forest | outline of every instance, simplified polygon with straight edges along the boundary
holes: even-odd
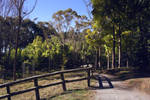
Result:
[[[52,17],[53,19],[47,22],[36,22],[36,19],[34,20],[27,19],[25,16],[29,15],[34,9],[36,5],[36,0],[32,10],[28,12],[24,12],[24,2],[27,0],[0,0],[0,78],[6,79],[11,78],[15,80],[18,78],[26,77],[30,74],[35,75],[37,71],[44,72],[50,72],[58,70],[77,68],[81,67],[85,65],[90,65],[94,66],[97,70],[111,69],[124,67],[131,68],[136,68],[141,72],[150,71],[150,1],[148,0],[89,0],[89,5],[92,9],[88,10],[90,16],[80,15],[77,12],[70,8],[64,10],[60,10],[54,13]]]

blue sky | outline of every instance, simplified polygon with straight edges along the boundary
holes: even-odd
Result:
[[[88,16],[86,7],[83,1],[84,0],[38,0],[35,10],[27,17],[30,18],[32,20],[37,17],[38,18],[37,21],[50,21],[52,18],[53,13],[57,12],[59,10],[64,10],[68,8],[72,8],[73,10],[77,11],[78,14],[82,15],[86,15]],[[27,2],[28,7],[26,8],[30,9],[33,4],[31,3],[35,0],[28,0],[28,4]]]

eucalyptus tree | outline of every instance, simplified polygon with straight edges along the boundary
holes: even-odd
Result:
[[[64,10],[59,10],[59,11],[53,14],[53,18],[55,22],[54,25],[56,29],[59,34],[65,34],[70,30],[71,26],[72,23],[71,23],[74,17],[74,15],[77,15],[77,13],[70,8],[67,9],[63,11]]]
[[[93,6],[93,12],[94,18],[104,30],[108,30],[107,29],[110,28],[109,30],[113,30],[108,34],[112,33],[113,35],[113,41],[112,58],[112,67],[113,69],[116,65],[116,60],[115,62],[116,57],[114,56],[116,56],[116,52],[115,51],[117,39],[116,36],[117,38],[117,34],[118,32],[119,41],[118,39],[119,44],[119,48],[118,67],[122,66],[121,65],[121,27],[122,23],[123,25],[122,20],[124,21],[124,15],[125,15],[123,11],[125,7],[124,6],[124,2],[121,0],[106,0],[108,1],[104,0],[92,0]]]
[[[38,35],[39,35],[46,39],[46,40],[51,38],[51,35],[57,35],[56,29],[54,28],[51,22],[38,22],[37,25],[37,32],[39,32]]]
[[[107,26],[111,26],[112,32],[110,33],[113,33],[113,47],[112,51],[113,49],[112,56],[112,68],[114,68],[116,64],[115,63],[115,47],[116,41],[115,36],[116,38],[115,33],[115,17],[116,13],[114,13],[114,11],[112,7],[113,3],[109,0],[105,1],[106,0],[92,0],[93,7],[93,11],[92,12],[94,16],[94,18],[98,23],[101,27],[102,28],[107,28]]]
[[[72,25],[77,23],[76,20],[77,19],[82,16],[78,15],[76,11],[74,11],[70,8],[69,8],[65,10],[60,10],[57,12],[53,14],[53,18],[54,20],[53,24],[57,32],[60,36],[62,39],[62,43],[65,44],[65,40],[67,40],[69,34],[71,34],[70,31],[74,32],[73,27],[74,29],[74,25]]]
[[[95,62],[96,68],[101,68],[101,57],[100,59],[101,55],[101,49],[104,42],[103,37],[105,36],[102,34],[102,30],[96,26],[98,25],[96,24],[94,24],[93,27],[93,29],[88,29],[87,32],[88,34],[85,36],[86,38],[87,43],[91,45],[93,48],[94,46],[94,48],[96,51],[96,58]]]
[[[19,41],[18,40],[19,36],[22,23],[22,20],[23,18],[31,13],[32,13],[32,12],[34,9],[36,5],[37,1],[38,0],[35,0],[35,4],[33,6],[30,11],[25,11],[25,7],[24,9],[26,0],[10,0],[11,4],[13,5],[13,9],[12,9],[14,13],[14,14],[18,19],[17,30],[15,36],[15,45],[16,43],[15,48],[15,56],[14,60],[13,73],[13,79],[16,80],[16,62],[17,64],[16,60],[17,56],[18,43]]]
[[[104,45],[105,53],[107,60],[107,69],[111,69],[110,64],[110,57],[112,52],[113,42],[113,36],[111,34],[107,34],[109,35],[104,36],[103,41],[104,39]]]
[[[86,16],[82,15],[82,16],[77,14],[77,12],[72,10],[72,9],[68,8],[70,9],[62,10],[59,11],[54,14],[53,13],[53,18],[55,22],[54,23],[54,27],[55,27],[57,32],[61,38],[61,42],[63,45],[67,44],[72,45],[74,49],[73,48],[74,59],[73,61],[79,60],[78,57],[77,53],[80,52],[81,41],[83,40],[84,36],[82,37],[80,36],[82,32],[88,28],[90,24],[90,22],[88,18]]]
[[[147,43],[148,37],[149,35],[145,33],[149,33],[148,30],[149,30],[148,25],[149,27],[148,21],[149,23],[149,17],[148,19],[150,9],[149,8],[150,2],[147,0],[132,0],[134,1],[126,0],[91,0],[93,4],[93,11],[94,19],[99,22],[102,27],[103,27],[104,24],[107,24],[107,22],[105,22],[106,17],[107,18],[109,19],[111,24],[109,24],[113,26],[113,33],[114,39],[115,40],[115,33],[118,33],[119,53],[119,58],[118,60],[119,64],[118,64],[120,68],[121,62],[121,36],[123,31],[130,30],[136,32],[137,34],[140,33],[138,46],[139,45],[140,45],[136,54],[143,57],[136,57],[140,59],[139,60],[137,59],[140,63],[137,65],[141,66],[145,65],[146,67],[148,64],[148,59]],[[114,50],[115,45],[114,45],[113,50],[114,52],[113,54],[115,55],[115,48]],[[117,41],[114,41],[114,43],[115,44],[115,42]],[[144,55],[146,56],[143,56]]]
[[[61,47],[62,47],[59,37],[53,35],[53,37],[52,35],[50,39],[44,41],[42,45],[42,50],[43,48],[42,52],[42,56],[44,57],[48,57],[49,59],[48,63],[48,67],[49,71],[52,69],[54,69],[54,61],[56,61],[55,58],[56,55],[61,55]]]

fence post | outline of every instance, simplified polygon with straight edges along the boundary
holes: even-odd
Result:
[[[40,100],[39,90],[38,85],[38,79],[36,77],[34,80],[34,85],[36,89],[35,90],[36,100]]]
[[[62,72],[61,74],[62,86],[64,91],[68,90],[66,88],[66,86],[64,76],[64,74]]]
[[[8,95],[8,100],[11,100],[10,89],[9,85],[6,86],[7,92],[7,93],[9,96]]]
[[[88,87],[90,87],[90,70],[89,68],[87,72],[88,76],[87,80],[88,84]]]

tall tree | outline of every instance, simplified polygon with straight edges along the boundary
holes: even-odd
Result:
[[[30,11],[26,12],[25,12],[24,8],[26,0],[11,0],[12,5],[13,3],[14,8],[15,9],[13,9],[15,14],[16,14],[17,19],[18,17],[18,25],[16,26],[18,26],[15,36],[15,45],[16,43],[15,48],[15,55],[13,69],[13,79],[16,80],[16,61],[17,57],[18,45],[18,41],[19,43],[18,38],[20,33],[20,29],[22,24],[22,20],[23,18],[31,13],[32,13],[32,12],[34,9],[36,5],[37,1],[38,0],[36,0],[34,5],[32,9]]]

